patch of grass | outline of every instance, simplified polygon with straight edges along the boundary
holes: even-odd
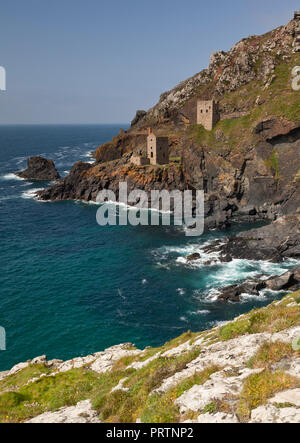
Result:
[[[252,311],[244,318],[229,323],[218,330],[218,334],[221,340],[229,340],[245,334],[254,334],[264,332],[268,332],[273,333],[296,326],[300,324],[300,311],[298,306],[288,307],[283,303],[278,306],[273,303],[267,307]],[[289,303],[287,299],[286,304]],[[292,298],[293,302],[294,298]]]
[[[219,331],[219,336],[222,340],[226,341],[240,336],[245,334],[249,332],[249,326],[250,328],[249,320],[247,319],[239,320],[235,321],[223,326]]]
[[[40,376],[43,374],[49,374],[51,371],[42,364],[36,365],[30,365],[22,370],[13,375],[7,377],[0,381],[0,392],[7,390],[15,390],[23,386],[31,380]]]
[[[220,370],[220,367],[212,366],[186,379],[182,380],[179,384],[172,388],[162,395],[155,393],[148,398],[141,416],[142,422],[149,423],[175,423],[179,421],[180,414],[179,409],[174,403],[182,394],[190,389],[195,385],[202,385],[209,379],[212,374]]]
[[[266,370],[261,373],[252,375],[245,381],[242,391],[237,409],[238,414],[241,420],[245,421],[249,419],[253,409],[265,404],[267,400],[279,392],[289,388],[300,387],[300,381],[293,377],[281,371],[277,371],[273,373],[268,370]]]
[[[137,361],[137,356],[133,355],[129,355],[131,356],[127,356],[123,357],[114,363],[112,370],[113,372],[118,371],[116,372],[125,370],[127,366],[128,366],[135,361]]]
[[[208,414],[213,414],[218,411],[218,406],[216,402],[213,402],[207,405],[206,406],[203,410],[202,412],[203,414],[210,413]]]
[[[233,412],[232,409],[229,404],[224,401],[219,400],[215,400],[207,405],[205,407],[201,412],[201,414],[207,414],[205,413],[213,414],[219,412],[223,412],[227,414],[231,414]]]
[[[199,412],[191,411],[193,410],[187,410],[180,418],[180,422],[191,421],[197,421],[197,420],[199,416]]]
[[[290,403],[276,403],[275,406],[278,409],[282,409],[287,408],[294,407],[296,406]]]
[[[280,178],[279,163],[278,157],[276,152],[274,149],[271,155],[268,159],[265,160],[265,164],[268,169],[270,169],[276,180]]]
[[[170,163],[181,163],[181,157],[172,157],[169,159]]]
[[[110,391],[126,373],[117,373],[117,372],[99,375],[89,370],[77,369],[72,370],[49,377],[44,377],[37,381],[29,385],[23,387],[17,392],[11,392],[0,395],[0,422],[23,422],[46,411],[54,411],[64,406],[71,406],[82,400],[95,398],[98,393],[103,391],[106,392]]]
[[[273,363],[280,362],[284,358],[290,357],[295,353],[292,348],[291,344],[278,341],[274,342],[265,342],[260,348],[254,356],[250,359],[248,363],[248,367],[253,369],[256,368],[265,368],[270,367]]]
[[[190,330],[184,333],[180,336],[164,344],[163,349],[164,350],[172,349],[190,340],[200,334],[198,333],[192,333]]]
[[[176,397],[173,392],[162,396],[156,393],[150,396],[142,413],[141,418],[142,422],[147,423],[178,423],[180,415],[179,407],[174,404]]]
[[[180,336],[165,343],[163,346],[155,348],[151,348],[147,349],[143,355],[139,356],[136,357],[136,361],[142,362],[145,361],[156,354],[161,353],[163,353],[169,350],[173,349],[182,344],[188,342],[191,344],[191,342],[196,340],[201,334],[197,333],[192,333],[191,331],[187,331]]]
[[[160,386],[165,378],[169,377],[178,372],[185,369],[187,364],[198,356],[200,351],[198,348],[176,357],[166,358],[160,357],[154,360],[142,368],[129,375],[123,386],[129,389],[127,392],[121,391],[101,393],[95,397],[93,404],[98,411],[102,420],[108,422],[132,423],[136,421],[141,415],[151,392]]]

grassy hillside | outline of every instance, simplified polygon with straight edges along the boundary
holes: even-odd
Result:
[[[275,333],[300,325],[300,291],[283,298],[281,302],[274,302],[265,308],[254,310],[223,326],[199,333],[188,332],[158,348],[148,348],[136,356],[125,357],[116,362],[109,372],[101,374],[94,373],[89,366],[60,373],[51,373],[50,369],[41,364],[31,365],[17,373],[0,381],[0,422],[23,422],[46,411],[54,411],[64,406],[71,406],[82,400],[91,399],[93,406],[98,413],[101,421],[108,422],[134,422],[139,418],[144,422],[157,422],[161,423],[178,422],[194,418],[203,413],[228,412],[236,414],[242,422],[249,420],[251,410],[263,404],[274,394],[287,388],[300,387],[300,380],[281,370],[277,370],[271,365],[286,358],[299,357],[300,353],[294,350],[290,343],[264,342],[246,363],[248,368],[263,368],[262,372],[251,375],[245,379],[240,395],[222,400],[209,402],[202,410],[182,413],[174,401],[195,385],[202,385],[223,368],[218,365],[208,363],[207,367],[195,372],[192,376],[184,377],[164,392],[155,392],[165,380],[185,370],[190,362],[194,362],[204,349],[214,344],[225,344],[246,334]],[[111,391],[123,379],[122,390]],[[145,362],[140,368],[133,368],[130,364]],[[236,368],[231,369],[226,376],[230,377],[235,375]]]

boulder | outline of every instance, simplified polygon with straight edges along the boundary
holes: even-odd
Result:
[[[60,178],[59,174],[52,160],[48,160],[42,157],[30,157],[27,162],[28,166],[26,170],[16,173],[19,177],[31,180],[45,180],[49,181],[56,180]]]
[[[234,302],[239,302],[241,294],[259,295],[259,291],[265,288],[266,284],[265,281],[247,281],[241,284],[237,285],[232,285],[221,289],[218,298],[219,301]]]
[[[46,412],[38,416],[27,421],[26,423],[100,423],[97,412],[93,408],[90,400],[85,400],[78,403],[74,406],[64,407],[54,412]]]
[[[197,260],[199,260],[201,257],[199,253],[195,253],[193,254],[192,254],[186,257],[187,261],[189,262]]]
[[[265,282],[268,289],[276,291],[283,290],[297,290],[300,286],[300,266],[297,267],[279,276],[272,277]]]
[[[293,281],[293,273],[291,272],[286,272],[286,273],[280,276],[276,276],[271,278],[266,281],[266,286],[268,289],[276,291],[284,289],[288,289]]]
[[[275,291],[288,290],[286,291],[292,290],[294,291],[300,288],[300,266],[292,269],[281,275],[277,276],[271,277],[265,280],[251,280],[244,282],[240,284],[228,286],[224,288],[220,289],[220,295],[218,296],[218,300],[221,301],[239,302],[241,294],[259,295],[260,291],[264,289],[267,289]]]
[[[37,357],[31,360],[31,363],[32,365],[45,364],[47,363],[47,359],[46,355],[42,355],[42,356]]]
[[[251,412],[251,419],[249,423],[299,423],[300,417],[300,409],[293,407],[282,408],[280,409],[275,406],[267,404],[268,405],[260,406]]]

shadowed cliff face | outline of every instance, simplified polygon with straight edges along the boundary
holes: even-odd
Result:
[[[291,72],[293,67],[300,64],[300,54],[293,52],[295,20],[262,36],[252,36],[239,42],[228,52],[217,52],[211,55],[209,67],[195,76],[179,84],[172,90],[162,94],[158,103],[147,112],[139,111],[128,131],[121,131],[112,141],[101,146],[95,151],[95,165],[75,164],[69,176],[51,188],[39,193],[39,198],[46,200],[71,199],[94,200],[101,189],[117,190],[119,181],[127,181],[129,190],[137,188],[149,191],[153,189],[204,189],[206,196],[206,218],[210,217],[209,227],[224,226],[234,214],[249,220],[260,218],[273,220],[279,216],[295,212],[300,206],[300,156],[299,152],[300,118],[299,93],[291,88]],[[170,164],[162,167],[137,167],[130,163],[131,155],[145,151],[147,126],[152,126],[156,134],[169,136]],[[200,125],[195,125],[195,104],[198,97],[205,99],[216,98],[219,102],[221,119],[211,131],[207,131]]]

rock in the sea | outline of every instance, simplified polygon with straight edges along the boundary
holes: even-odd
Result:
[[[259,295],[259,291],[260,291],[266,287],[265,281],[250,281],[237,285],[233,285],[220,289],[220,294],[218,297],[218,301],[235,302],[239,302],[241,294]]]
[[[225,287],[220,290],[220,294],[217,300],[222,301],[239,302],[242,294],[254,295],[258,296],[261,290],[266,289],[276,291],[287,290],[292,290],[294,291],[300,288],[300,265],[299,267],[294,268],[279,276],[271,277],[265,280],[253,280],[247,281],[241,284],[233,285]]]
[[[293,273],[294,272],[290,271],[280,276],[276,276],[271,278],[266,281],[266,286],[268,289],[276,291],[286,289],[293,285],[294,280],[293,277]]]
[[[52,160],[48,160],[42,157],[30,157],[27,162],[29,168],[16,174],[22,178],[33,180],[56,180],[60,178],[59,174]]]
[[[188,262],[192,261],[199,260],[201,257],[199,253],[195,253],[193,254],[192,254],[186,257],[186,259]]]

